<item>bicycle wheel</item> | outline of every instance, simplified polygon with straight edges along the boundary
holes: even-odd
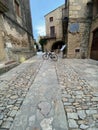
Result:
[[[58,56],[56,54],[52,54],[51,58],[53,59],[51,60],[57,61],[58,60]]]
[[[44,60],[48,60],[49,56],[48,54],[43,54],[42,57]]]

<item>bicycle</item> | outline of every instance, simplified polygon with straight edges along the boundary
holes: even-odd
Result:
[[[42,57],[44,60],[48,60],[50,57],[53,61],[57,61],[58,60],[58,56],[53,52],[45,52],[42,56]]]

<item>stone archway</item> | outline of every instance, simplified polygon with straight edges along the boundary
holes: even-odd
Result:
[[[64,42],[60,40],[61,41],[58,41],[54,42],[51,48],[52,51],[55,51],[59,53],[60,50],[65,43]]]
[[[98,60],[98,27],[93,33],[93,38],[91,50],[90,58],[93,59]]]

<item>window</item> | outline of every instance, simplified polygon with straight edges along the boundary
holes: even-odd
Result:
[[[18,2],[16,1],[18,0],[15,0],[15,10],[17,15],[20,16],[20,6]]]
[[[55,36],[55,26],[51,26],[50,29],[50,36],[53,37]]]
[[[80,52],[80,49],[75,49],[75,52],[78,52],[76,53]]]
[[[53,21],[53,17],[51,17],[49,19],[51,23]]]

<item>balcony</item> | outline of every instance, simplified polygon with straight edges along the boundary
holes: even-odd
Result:
[[[56,39],[56,34],[57,33],[45,36],[46,39]]]
[[[7,1],[8,2],[7,0],[0,0],[0,12],[2,12],[3,13],[8,11]]]

